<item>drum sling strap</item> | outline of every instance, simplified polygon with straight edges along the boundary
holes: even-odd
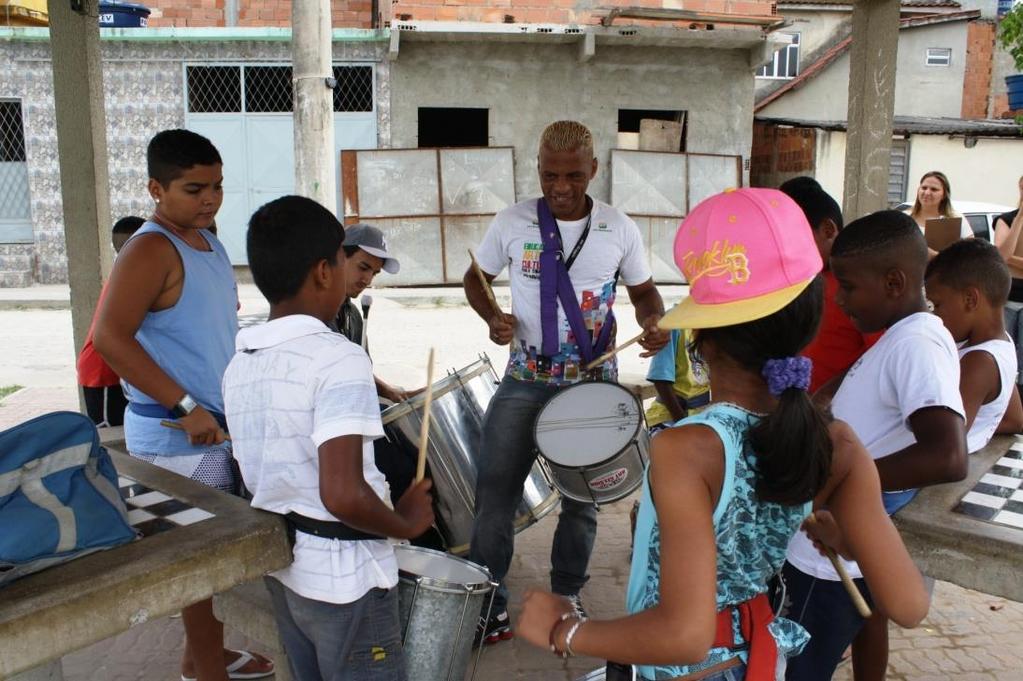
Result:
[[[583,365],[587,364],[604,352],[608,346],[615,320],[610,308],[595,344],[586,326],[568,271],[578,255],[589,233],[592,209],[586,225],[567,261],[563,257],[563,246],[560,231],[545,199],[541,197],[536,204],[543,249],[540,256],[540,289],[542,344],[541,353],[550,358],[560,353],[557,307],[559,299],[578,346]]]

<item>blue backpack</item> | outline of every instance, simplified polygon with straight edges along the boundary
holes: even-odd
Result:
[[[39,570],[97,551],[132,541],[137,535],[127,520],[127,510],[118,490],[118,476],[108,453],[100,444],[96,428],[89,418],[76,412],[56,412],[35,418],[0,433],[0,529],[0,585]]]

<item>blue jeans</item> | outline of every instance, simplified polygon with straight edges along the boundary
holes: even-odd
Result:
[[[802,625],[812,636],[800,655],[788,659],[785,677],[787,681],[830,681],[844,651],[853,640],[865,621],[858,613],[841,582],[812,577],[786,562],[780,575],[786,591],[784,603],[779,614]],[[872,605],[871,597],[864,578],[854,580],[868,604]]]
[[[475,515],[469,559],[488,568],[499,585],[494,599],[493,612],[498,613],[506,609],[508,594],[504,583],[514,551],[514,517],[522,496],[523,487],[537,456],[534,441],[534,424],[537,414],[557,389],[543,384],[526,382],[505,376],[491,401],[484,419],[476,488]],[[560,515],[551,550],[551,586],[554,593],[576,595],[588,580],[587,569],[596,533],[596,510],[593,504],[562,498]]]
[[[327,603],[299,596],[271,576],[263,578],[271,595],[280,638],[287,654],[292,678],[303,681],[405,681],[407,677],[400,635],[398,607],[398,589],[372,589],[357,601],[345,604]]]

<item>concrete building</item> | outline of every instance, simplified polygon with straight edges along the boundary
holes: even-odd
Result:
[[[342,150],[378,150],[375,156],[350,154],[350,168],[339,162],[338,207],[348,221],[371,218],[387,229],[414,264],[389,283],[434,283],[457,280],[464,265],[450,256],[477,240],[490,216],[503,205],[536,193],[535,144],[543,125],[559,118],[578,118],[594,130],[602,170],[592,188],[598,199],[614,200],[614,182],[639,179],[651,201],[631,206],[655,243],[686,213],[689,201],[715,189],[747,182],[752,135],[755,69],[770,58],[776,46],[770,31],[779,24],[772,2],[701,1],[699,12],[675,9],[676,1],[636,10],[632,1],[556,3],[536,0],[383,3],[355,0],[333,3],[336,151],[340,162]],[[186,0],[157,0],[147,29],[102,29],[112,217],[149,212],[144,148],[154,131],[183,126],[211,137],[225,158],[225,199],[217,224],[235,265],[245,266],[244,231],[249,214],[265,201],[293,190],[289,1],[228,0],[208,9]],[[0,286],[67,281],[47,28],[0,28],[0,72],[13,74],[0,83],[0,134],[11,141],[0,180]],[[386,209],[388,200],[399,206],[421,184],[451,192],[444,152],[384,155],[383,150],[464,149],[452,173],[467,174],[472,206],[450,216],[440,207],[417,206],[412,213]],[[642,119],[663,119],[679,133],[668,157],[611,155],[614,147],[634,148]],[[667,190],[685,198],[666,208],[657,204],[656,166],[667,162],[684,182]],[[434,153],[435,179],[421,163],[429,153]],[[368,212],[371,193],[382,208]],[[678,276],[665,263],[664,276]]]
[[[922,173],[939,168],[949,176],[956,198],[1012,205],[1018,200],[1016,184],[1020,171],[1015,160],[1022,151],[1018,128],[992,120],[1009,116],[1003,73],[1008,56],[995,44],[997,3],[992,0],[961,2],[953,0],[905,0],[902,7],[896,75],[895,106],[896,126],[889,171],[889,200],[893,205],[911,198]],[[847,2],[816,0],[804,2],[779,2],[779,12],[789,23],[782,31],[791,43],[757,74],[752,184],[774,186],[794,175],[814,174],[841,203],[843,187],[851,5]]]

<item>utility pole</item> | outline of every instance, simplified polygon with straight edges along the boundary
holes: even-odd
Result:
[[[296,193],[314,199],[337,215],[334,141],[333,92],[335,85],[332,68],[331,10],[329,0],[303,0],[292,2],[292,47],[294,106],[295,182]]]
[[[853,4],[848,101],[847,140],[843,213],[848,221],[888,207],[887,194],[895,96],[895,85],[901,0],[862,0]]]
[[[83,0],[77,12],[67,0],[49,0],[48,5],[58,152],[74,343],[76,356],[83,346],[100,293],[103,277],[109,274],[113,255],[109,235],[110,223],[107,147],[99,29],[97,20],[98,0]]]

